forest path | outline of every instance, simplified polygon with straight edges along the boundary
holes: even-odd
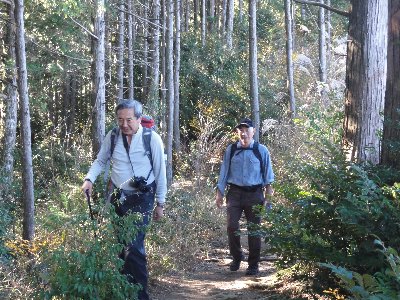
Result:
[[[260,264],[260,273],[256,276],[246,276],[247,261],[242,261],[239,271],[233,272],[229,271],[229,266],[231,259],[226,255],[227,250],[223,250],[215,249],[213,255],[203,259],[199,260],[197,267],[189,272],[182,273],[168,274],[152,282],[149,287],[151,296],[153,300],[182,300],[186,299],[193,300],[206,300],[204,299],[226,300],[230,299],[243,300],[252,299],[250,300],[268,299],[268,296],[276,295],[273,291],[267,289],[276,282],[276,271],[273,265],[274,257],[262,257]]]

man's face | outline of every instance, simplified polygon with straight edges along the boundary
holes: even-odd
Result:
[[[131,135],[135,134],[138,130],[140,122],[141,122],[141,118],[136,118],[135,116],[134,109],[122,109],[117,111],[117,118],[118,124],[120,128],[125,135]]]
[[[249,147],[251,142],[252,142],[255,131],[256,130],[252,127],[240,126],[240,127],[236,129],[242,147]]]

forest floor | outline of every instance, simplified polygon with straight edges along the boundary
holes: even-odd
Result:
[[[198,260],[197,266],[189,271],[183,272],[174,272],[151,281],[149,288],[152,300],[217,300],[249,300],[272,299],[278,300],[289,299],[327,299],[327,298],[305,292],[305,288],[302,284],[294,282],[284,282],[278,278],[274,263],[275,258],[272,256],[262,256],[261,261],[259,266],[260,272],[257,276],[246,276],[247,261],[242,261],[239,271],[233,272],[229,270],[229,265],[232,260],[229,256],[227,249],[219,249],[215,248],[208,256]]]

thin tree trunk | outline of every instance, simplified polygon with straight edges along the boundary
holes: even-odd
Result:
[[[321,96],[322,102],[326,108],[328,104],[327,92],[326,85],[327,78],[326,55],[326,39],[325,16],[325,10],[323,7],[319,7],[319,63],[319,80],[322,84],[321,91]],[[324,4],[324,0],[320,0],[320,3]]]
[[[160,0],[153,0],[153,13],[152,11],[153,18],[152,37],[150,45],[152,61],[151,70],[151,78],[149,92],[149,109],[153,115],[161,115],[159,99],[160,71],[160,37],[159,39],[160,31]]]
[[[7,86],[6,109],[5,116],[6,114],[4,137],[3,141],[4,149],[2,162],[3,164],[2,176],[4,180],[0,186],[2,191],[1,192],[0,198],[4,200],[9,197],[14,175],[14,151],[16,143],[17,115],[17,79],[16,56],[16,51],[15,47],[16,39],[16,31],[14,11],[15,8],[14,1],[11,1],[9,7],[9,18],[10,22],[8,23],[7,32],[8,56],[9,64],[6,70],[7,78]]]
[[[210,5],[209,10],[209,24],[208,28],[210,32],[214,31],[215,23],[215,0],[210,0],[209,5]]]
[[[166,87],[166,61],[167,57],[166,52],[166,38],[167,40],[166,31],[167,25],[166,4],[166,0],[161,0],[161,9],[162,27],[161,25],[162,30],[161,35],[162,35],[161,44],[161,77],[160,79],[161,91],[160,95],[161,99],[161,117],[162,119],[160,123],[163,125],[162,136],[164,140],[165,144],[166,144],[167,129],[166,112],[167,103],[166,105],[167,98]]]
[[[194,20],[193,19],[194,25],[194,29],[197,30],[198,28],[198,23],[199,7],[199,1],[202,1],[200,0],[193,0],[194,4],[193,18]]]
[[[349,160],[354,160],[358,162],[369,162],[376,165],[380,160],[380,143],[379,134],[383,128],[383,121],[381,115],[384,108],[384,100],[386,87],[388,38],[388,0],[382,0],[378,2],[370,1],[353,0],[349,21],[349,33],[347,53],[346,89],[345,102],[345,111],[343,145]]]
[[[252,116],[253,120],[256,130],[254,138],[257,142],[259,140],[260,120],[259,110],[258,87],[258,82],[257,59],[257,30],[256,26],[257,20],[257,9],[256,4],[257,0],[249,0],[249,71],[250,91],[250,95],[252,107]]]
[[[201,36],[202,46],[204,47],[206,43],[206,0],[200,0],[201,2]]]
[[[34,241],[35,231],[34,208],[34,194],[33,171],[31,140],[30,112],[29,103],[28,80],[26,62],[25,40],[24,17],[24,0],[17,0],[16,3],[15,17],[17,26],[16,36],[17,38],[16,42],[18,74],[18,83],[20,102],[21,135],[23,141],[21,141],[23,152],[22,162],[23,166],[22,176],[23,182],[23,201],[24,205],[23,224],[23,232],[22,236],[24,240]]]
[[[133,26],[133,21],[134,7],[132,4],[133,0],[127,0],[128,2],[128,56],[128,77],[129,95],[129,99],[134,99],[134,56],[133,49],[135,41],[134,39]]]
[[[331,27],[332,29],[331,20],[331,12],[330,10],[326,10],[326,56],[327,64],[326,66],[327,72],[328,75],[330,70],[331,54]],[[331,0],[326,0],[326,3],[330,8],[331,4]],[[328,81],[328,77],[327,75],[327,79]]]
[[[175,36],[174,59],[174,130],[173,128],[174,136],[174,148],[177,154],[180,152],[180,123],[179,116],[180,110],[179,106],[180,102],[179,92],[180,84],[180,48],[181,26],[180,10],[181,4],[181,0],[175,0]]]
[[[286,43],[286,51],[287,69],[288,83],[289,105],[289,116],[292,120],[296,115],[295,97],[294,90],[294,81],[293,58],[293,43],[292,20],[292,11],[291,4],[292,6],[291,0],[285,0],[285,16],[286,38],[287,36]]]
[[[240,24],[243,20],[243,0],[239,0],[239,11],[238,16]]]
[[[226,30],[227,10],[227,6],[228,0],[222,0],[221,6],[222,5],[221,9],[221,13],[222,17],[220,25],[220,33],[221,37],[226,37]]]
[[[226,41],[227,49],[231,50],[233,46],[233,34],[234,14],[234,0],[228,0],[228,10],[227,24],[226,37]]]
[[[382,158],[381,160],[383,164],[397,168],[400,168],[400,85],[400,45],[398,41],[400,40],[400,0],[390,0],[390,7],[389,11],[390,15],[389,30],[388,53],[388,65],[387,86],[385,100],[383,137],[382,146]]]
[[[167,143],[167,164],[166,168],[167,180],[169,187],[172,183],[173,176],[172,167],[173,131],[174,121],[174,87],[173,54],[173,41],[174,7],[174,0],[166,0],[167,20],[167,26],[166,49],[166,84],[167,90],[168,112],[168,120]]]
[[[142,77],[142,97],[143,101],[148,102],[149,92],[149,79],[148,81],[149,76],[148,72],[149,60],[149,54],[148,32],[150,31],[149,27],[150,25],[148,21],[149,14],[148,7],[148,1],[144,0],[143,7],[143,19],[144,17],[143,24],[143,56]]]
[[[95,41],[95,65],[94,92],[95,98],[93,120],[94,130],[92,142],[92,153],[94,157],[99,150],[105,135],[105,64],[105,11],[104,0],[97,0],[96,5],[95,30],[97,38]]]
[[[124,97],[124,44],[125,36],[124,38],[125,26],[125,5],[124,0],[121,0],[119,6],[120,10],[119,15],[119,20],[118,25],[119,23],[118,45],[117,71],[117,91],[118,99],[123,99]]]
[[[185,0],[185,8],[186,6],[185,13],[185,27],[184,31],[187,32],[188,32],[189,28],[190,12],[191,12],[190,9],[190,2],[189,0]]]

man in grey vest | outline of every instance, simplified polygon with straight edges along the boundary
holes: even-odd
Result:
[[[254,137],[255,129],[251,120],[245,117],[235,128],[239,139],[237,143],[229,145],[226,149],[221,167],[220,172],[216,195],[216,203],[217,207],[221,208],[223,204],[223,199],[227,185],[229,190],[226,195],[227,213],[227,230],[229,247],[233,260],[230,266],[230,271],[236,271],[240,268],[240,264],[244,257],[241,247],[239,231],[239,221],[243,212],[248,223],[259,224],[262,220],[253,209],[255,205],[263,205],[270,206],[270,196],[274,193],[271,184],[274,180],[274,176],[269,151],[265,146],[254,141]],[[250,233],[248,239],[249,248],[248,267],[246,271],[246,275],[257,275],[259,272],[259,265],[261,245],[261,237]]]
[[[150,299],[147,290],[148,281],[147,260],[144,246],[145,228],[149,222],[154,208],[153,218],[158,221],[163,215],[163,210],[167,188],[166,173],[163,144],[161,138],[155,131],[151,130],[147,133],[151,134],[150,145],[151,151],[146,151],[144,129],[141,124],[142,104],[135,100],[123,100],[116,108],[116,116],[119,128],[118,133],[114,137],[114,143],[110,142],[114,131],[110,131],[106,136],[99,152],[84,180],[82,190],[91,194],[94,182],[99,174],[104,170],[109,158],[112,162],[111,180],[115,190],[111,199],[118,215],[123,216],[129,213],[140,213],[143,217],[142,221],[135,224],[140,230],[132,242],[127,244],[121,256],[124,260],[124,266],[122,271],[130,282],[141,284],[142,289],[139,293],[139,299]]]

